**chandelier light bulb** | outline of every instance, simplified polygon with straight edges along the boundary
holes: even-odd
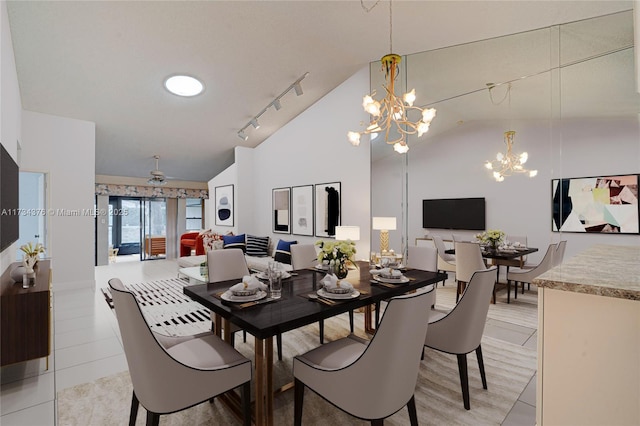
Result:
[[[377,138],[379,134],[379,133],[374,132],[370,134],[370,140],[373,140]]]
[[[409,149],[408,145],[405,145],[407,144],[400,142],[398,142],[394,144],[394,150],[399,153],[402,154],[406,153]]]
[[[504,158],[503,154],[502,153],[498,153],[496,156],[497,161],[502,162]]]
[[[436,115],[436,109],[432,108],[428,108],[430,109],[425,109],[422,113],[422,120],[427,123],[430,123]]]
[[[360,143],[360,133],[356,132],[349,131],[348,134],[348,139],[350,143],[354,146],[358,146]]]
[[[411,91],[404,94],[403,99],[409,106],[412,106],[416,99],[415,93],[415,89],[412,89]]]
[[[521,164],[525,164],[528,159],[528,153],[526,152],[524,152],[520,154],[520,162]]]
[[[488,160],[485,164],[485,167],[490,170],[493,170],[493,166],[491,162],[489,161]]]
[[[529,173],[529,177],[531,178],[536,176],[538,172],[537,170],[531,170]]]

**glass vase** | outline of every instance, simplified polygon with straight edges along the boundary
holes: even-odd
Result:
[[[345,262],[336,262],[334,266],[334,274],[335,274],[337,278],[342,279],[346,278],[347,274],[348,274],[348,270],[347,266]]]

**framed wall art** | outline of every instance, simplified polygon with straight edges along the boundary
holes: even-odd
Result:
[[[314,198],[313,185],[306,185],[304,186],[300,186],[292,187],[291,199],[292,221],[292,234],[307,236],[314,236]]]
[[[291,233],[290,219],[291,217],[290,200],[291,188],[277,188],[272,190],[272,204],[273,226],[273,233],[283,233],[287,234]]]
[[[314,188],[315,194],[315,235],[318,237],[335,237],[335,227],[341,224],[341,182],[330,182],[332,183],[316,184]]]
[[[234,226],[234,185],[227,185],[225,186],[215,187],[215,222],[216,226]]]
[[[638,200],[638,188],[639,174],[576,178],[552,179],[552,232],[639,234],[640,215]]]

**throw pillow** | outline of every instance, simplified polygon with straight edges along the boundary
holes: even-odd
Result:
[[[217,248],[216,245],[217,242],[223,240],[221,235],[211,231],[202,234],[202,238],[204,249],[207,254],[210,250],[214,250]]]
[[[261,237],[250,235],[246,235],[246,254],[250,256],[263,257],[269,256],[268,255],[269,237]]]
[[[242,249],[243,252],[246,252],[245,234],[241,234],[236,236],[227,235],[223,236],[224,249],[237,248]]]
[[[274,258],[275,261],[288,264],[291,264],[291,251],[290,246],[297,243],[297,241],[289,241],[279,240],[276,250]]]

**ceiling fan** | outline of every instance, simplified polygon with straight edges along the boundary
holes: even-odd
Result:
[[[155,169],[150,172],[150,177],[147,181],[148,184],[155,186],[161,186],[167,184],[167,178],[162,171],[159,170],[159,155],[154,155],[155,163]]]

